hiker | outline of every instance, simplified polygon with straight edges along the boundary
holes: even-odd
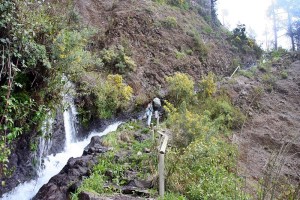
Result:
[[[159,111],[161,111],[162,103],[161,105],[161,100],[157,97],[156,96],[153,100],[153,108],[156,120],[159,116]]]
[[[152,115],[153,109],[152,103],[148,103],[146,110],[147,122],[148,127],[150,127]]]

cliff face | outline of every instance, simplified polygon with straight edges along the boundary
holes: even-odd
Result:
[[[167,5],[162,5],[149,0],[137,1],[130,0],[120,1],[115,1],[105,0],[101,1],[93,0],[77,0],[75,3],[75,8],[79,13],[83,22],[98,29],[99,33],[94,39],[91,45],[92,50],[98,52],[105,48],[120,47],[124,47],[126,53],[133,59],[137,66],[135,71],[128,72],[125,75],[127,82],[135,91],[137,95],[146,92],[149,94],[155,87],[157,89],[164,86],[164,77],[172,74],[177,71],[188,73],[197,80],[204,74],[210,71],[220,74],[231,72],[234,67],[234,62],[240,60],[241,64],[255,62],[256,58],[253,52],[247,55],[242,54],[228,42],[230,35],[221,27],[212,22],[211,15],[211,1],[191,1],[192,6],[188,9],[181,9]]]

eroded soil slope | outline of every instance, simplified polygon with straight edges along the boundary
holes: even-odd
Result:
[[[248,118],[242,129],[236,132],[233,137],[233,142],[237,143],[240,152],[239,169],[239,173],[246,178],[247,187],[253,193],[255,193],[256,185],[257,181],[264,177],[266,183],[271,178],[274,182],[278,182],[283,185],[286,184],[295,184],[299,183],[300,173],[300,59],[289,66],[272,67],[271,74],[279,75],[283,68],[288,72],[288,77],[285,79],[280,78],[280,76],[276,76],[276,80],[272,91],[259,92],[259,88],[267,88],[261,81],[262,74],[258,74],[255,80],[251,80],[245,77],[241,77],[237,78],[237,84],[231,89],[231,94],[236,104],[240,104],[243,110],[247,112]],[[281,194],[280,188],[275,189]]]
[[[134,1],[130,0],[115,1],[107,0],[75,0],[75,8],[79,13],[84,23],[96,28],[99,32],[92,42],[94,51],[100,51],[104,48],[109,48],[122,45],[126,49],[126,53],[132,58],[137,65],[136,71],[126,73],[125,79],[137,94],[145,93],[149,94],[155,88],[163,87],[165,83],[165,76],[169,76],[178,71],[190,74],[196,80],[209,71],[213,71],[218,74],[222,74],[232,71],[233,60],[239,60],[243,63],[248,63],[255,62],[256,58],[254,52],[247,54],[240,53],[237,48],[233,48],[228,41],[230,36],[220,27],[212,25],[196,12],[191,10],[185,10],[165,5],[161,5],[149,0]]]

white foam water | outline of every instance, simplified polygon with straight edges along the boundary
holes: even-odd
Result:
[[[9,200],[15,200],[20,199],[25,200],[29,200],[34,197],[40,188],[50,180],[50,178],[59,173],[66,164],[69,158],[74,157],[79,157],[82,155],[84,148],[88,145],[90,141],[93,136],[101,136],[105,135],[110,132],[115,131],[122,122],[116,122],[109,126],[102,132],[92,132],[89,137],[81,141],[75,142],[70,142],[67,146],[64,151],[55,155],[51,155],[47,156],[44,160],[44,166],[42,170],[40,170],[39,174],[37,179],[21,184],[12,191],[4,195],[2,199]],[[72,134],[71,132],[66,134]]]
[[[34,197],[40,188],[50,180],[50,178],[59,173],[62,169],[67,163],[68,159],[72,157],[75,158],[81,156],[85,147],[89,144],[92,137],[95,136],[101,136],[105,135],[110,132],[115,131],[122,122],[116,122],[109,126],[102,132],[91,132],[87,138],[79,142],[76,138],[77,111],[74,102],[73,93],[75,92],[73,83],[69,82],[65,76],[63,76],[61,81],[66,81],[65,88],[65,94],[63,94],[63,105],[68,107],[63,114],[64,118],[65,136],[66,139],[64,151],[55,155],[49,155],[45,157],[47,154],[48,149],[51,144],[51,140],[46,140],[43,138],[40,140],[39,147],[38,159],[39,163],[38,178],[25,183],[21,184],[15,188],[10,192],[3,195],[2,200],[29,200]],[[45,121],[42,127],[43,134],[49,134],[49,125],[52,126],[53,120],[50,115]]]

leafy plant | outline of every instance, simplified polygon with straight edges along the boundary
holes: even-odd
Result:
[[[89,51],[85,50],[85,46],[87,45],[88,40],[95,32],[86,28],[80,31],[75,30],[71,31],[67,30],[62,30],[57,36],[54,40],[54,42],[52,50],[55,58],[58,62],[56,66],[61,70],[66,73],[73,75],[77,75],[85,71],[89,67],[97,65],[98,66],[103,66],[102,60],[93,56]]]
[[[271,74],[267,73],[262,76],[262,80],[266,88],[266,90],[270,92],[271,91],[274,89],[276,82],[276,78]]]
[[[82,191],[89,191],[101,194],[108,194],[114,192],[119,192],[119,188],[125,185],[127,185],[129,180],[126,177],[126,171],[131,170],[129,171],[139,172],[136,178],[143,180],[147,179],[150,174],[156,174],[155,168],[157,163],[155,154],[149,154],[143,153],[145,148],[151,149],[151,151],[155,151],[155,146],[153,143],[152,139],[148,139],[141,141],[137,141],[133,137],[140,128],[140,125],[135,122],[131,122],[122,125],[120,129],[103,137],[103,145],[109,147],[113,147],[113,150],[100,155],[98,163],[93,168],[92,175],[85,179],[79,188],[73,196],[72,199],[78,199],[77,195]],[[119,153],[124,156],[118,157]],[[123,154],[126,148],[125,155]]]
[[[281,78],[283,79],[287,79],[288,77],[288,72],[285,70],[284,70],[280,72]]]
[[[125,74],[127,71],[135,71],[136,67],[136,65],[133,59],[127,55],[126,56],[125,50],[123,46],[118,46],[118,48],[114,47],[108,48],[110,49],[105,49],[101,51],[101,58],[102,58],[105,65],[106,66],[115,73]]]
[[[173,75],[175,76],[166,77],[166,80],[168,85],[170,98],[173,100],[170,100],[176,104],[174,105],[179,105],[182,101],[190,102],[193,96],[194,92],[194,82],[190,76],[189,75],[177,72]]]
[[[118,110],[126,108],[128,104],[132,97],[133,91],[131,87],[126,85],[123,83],[123,79],[121,75],[108,75],[105,83],[100,85],[100,87],[97,87],[95,94],[96,96],[96,100],[95,105],[97,106],[98,112],[99,117],[104,118],[109,118],[113,116]]]
[[[189,7],[189,2],[186,0],[153,0],[156,2],[160,4],[166,4],[174,6],[185,9],[187,10]]]
[[[178,60],[185,58],[186,56],[187,55],[183,52],[176,51],[175,54],[176,59],[180,59]]]
[[[168,16],[164,21],[162,21],[163,26],[170,29],[172,28],[176,28],[177,26],[177,20],[176,18],[172,16]]]
[[[195,43],[193,51],[198,53],[199,55],[199,60],[202,61],[203,61],[204,58],[207,57],[208,53],[208,49],[207,47],[201,38],[200,34],[196,31],[198,30],[194,30],[191,34],[191,35],[193,38],[194,43]]]
[[[216,91],[216,82],[215,78],[216,79],[215,75],[211,72],[209,72],[208,75],[203,77],[199,85],[199,89],[201,92],[199,93],[200,95],[206,97],[204,98],[208,97],[211,97]]]

